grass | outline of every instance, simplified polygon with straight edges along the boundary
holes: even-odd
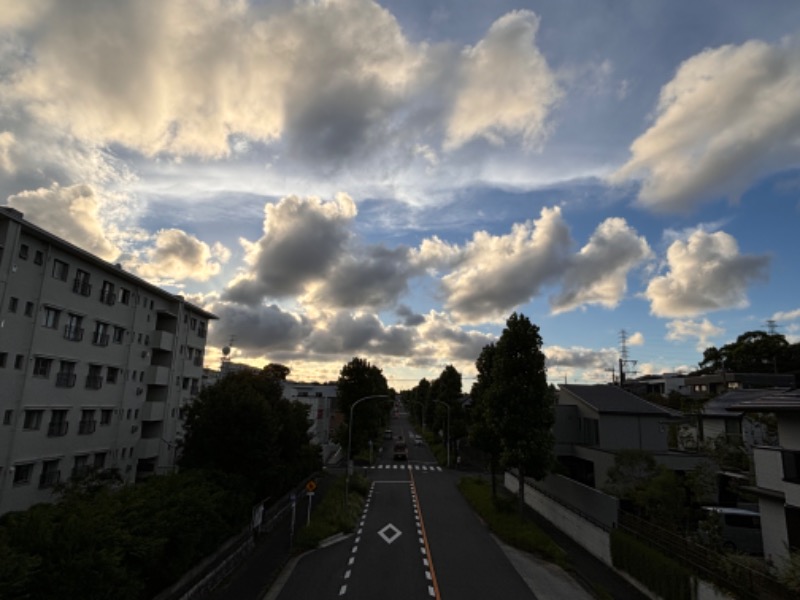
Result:
[[[311,522],[298,531],[293,546],[293,553],[300,553],[317,547],[321,541],[336,534],[352,532],[363,509],[364,501],[369,489],[369,481],[361,475],[354,475],[350,477],[347,508],[344,503],[345,477],[341,476],[336,479],[325,493],[322,500],[312,511]]]
[[[519,516],[516,506],[517,499],[506,492],[501,493],[493,500],[489,482],[477,477],[464,477],[459,482],[458,486],[461,493],[497,537],[507,544],[565,568],[569,568],[565,552],[546,534],[532,522]]]

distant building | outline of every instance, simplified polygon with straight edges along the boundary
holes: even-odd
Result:
[[[795,376],[791,374],[751,373],[732,373],[721,372],[719,373],[687,376],[684,381],[685,391],[681,392],[690,398],[702,399],[718,395],[727,391],[734,390],[781,388],[790,388],[795,387]]]
[[[29,223],[17,210],[0,207],[0,430],[0,514],[51,500],[53,486],[90,469],[117,468],[127,483],[175,468],[177,442],[181,435],[181,409],[199,392],[208,326],[216,316],[129,273]]]
[[[309,407],[309,434],[311,438],[311,442],[321,447],[324,460],[340,446],[333,442],[332,437],[336,427],[338,414],[336,410],[337,386],[332,384],[328,385],[309,384],[286,381],[284,385],[283,397],[287,399],[301,402]]]

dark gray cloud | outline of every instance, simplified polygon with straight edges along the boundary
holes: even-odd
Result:
[[[210,343],[219,347],[229,345],[234,337],[234,345],[244,352],[259,354],[265,350],[293,350],[299,347],[312,331],[313,325],[307,319],[285,311],[276,305],[249,307],[227,303],[218,303],[210,307],[213,313],[219,317],[219,321],[215,322],[210,329]]]

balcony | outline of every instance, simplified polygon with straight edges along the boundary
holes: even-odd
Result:
[[[153,438],[143,438],[138,440],[135,447],[136,456],[141,459],[154,458],[158,456],[161,442],[160,438],[157,437]]]
[[[82,341],[84,333],[84,329],[76,326],[66,325],[64,331],[64,337],[66,340],[80,342],[78,341]]]
[[[60,372],[56,374],[56,381],[55,383],[56,387],[70,388],[75,386],[76,380],[76,374],[71,372]]]
[[[154,349],[172,352],[174,344],[175,336],[174,334],[167,331],[157,330],[152,333],[150,347]]]
[[[68,421],[51,421],[48,426],[47,437],[62,437],[66,435],[68,430]]]
[[[72,289],[74,293],[87,297],[91,295],[92,286],[87,281],[80,279],[75,278]]]
[[[145,382],[149,385],[157,385],[164,386],[169,385],[170,380],[169,376],[170,372],[169,368],[162,366],[152,365],[147,368]]]
[[[88,375],[86,379],[85,387],[88,389],[98,390],[102,388],[103,378],[99,375]]]
[[[108,345],[109,341],[109,335],[104,333],[98,332],[94,332],[92,342],[94,345],[104,347]]]
[[[102,289],[100,297],[100,302],[110,306],[113,306],[116,302],[116,296],[113,289]]]
[[[79,420],[79,426],[78,435],[88,435],[94,433],[96,429],[97,424],[97,420]]]
[[[39,484],[39,488],[43,489],[52,487],[58,484],[60,480],[60,470],[52,470],[44,472],[40,475]]]
[[[141,415],[142,421],[163,421],[165,416],[166,410],[165,402],[154,401],[146,401],[142,404]]]

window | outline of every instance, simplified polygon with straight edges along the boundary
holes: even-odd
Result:
[[[24,365],[24,355],[20,354],[15,355],[14,368],[17,370],[22,370]]]
[[[0,352],[0,368],[4,368],[6,367],[7,357],[8,356],[7,352]]]
[[[119,297],[120,304],[129,305],[130,301],[130,290],[124,288],[120,288]]]
[[[102,365],[89,365],[89,372],[87,376],[86,383],[86,389],[101,389],[103,380],[102,373]]]
[[[37,430],[41,428],[42,417],[43,415],[43,410],[29,410],[25,410],[23,426],[23,429],[28,430]]]
[[[127,452],[127,448],[123,448],[121,454],[121,458],[124,459],[126,458]]]
[[[132,413],[131,409],[127,409],[126,420],[131,420],[131,417]]]
[[[112,409],[101,409],[100,425],[110,425],[112,418]]]
[[[81,269],[77,269],[76,276],[73,282],[73,292],[85,296],[90,296],[91,292],[90,277],[89,273]]]
[[[40,488],[47,488],[55,486],[60,481],[59,459],[53,460],[44,460],[43,465],[42,472],[40,476],[39,485]]]
[[[94,468],[99,469],[103,469],[105,466],[106,457],[107,453],[105,452],[98,452],[100,453],[95,453],[94,458]]]
[[[43,320],[42,325],[47,328],[56,329],[58,326],[59,319],[61,311],[58,309],[51,307],[45,307],[43,316]]]
[[[106,382],[111,384],[115,384],[118,379],[119,369],[116,367],[107,367],[106,376]]]
[[[59,371],[56,377],[56,387],[74,387],[76,379],[75,369],[76,363],[72,361],[61,360],[60,362]]]
[[[3,425],[10,425],[12,424],[13,414],[13,410],[11,409],[7,409],[4,413],[3,421]]]
[[[95,409],[86,409],[81,411],[81,418],[79,424],[79,435],[87,435],[92,433],[95,431],[97,423],[95,419]]]
[[[142,370],[139,374],[139,382],[143,382],[144,370]]]
[[[18,298],[14,297],[10,297],[9,302],[8,310],[12,313],[16,313],[18,308]]]
[[[112,341],[117,344],[123,344],[125,330],[123,327],[115,326],[114,325],[113,330]]]
[[[109,334],[108,336],[109,325],[103,322],[97,321],[95,327],[93,335],[92,344],[100,346],[108,346]]]
[[[67,416],[68,410],[51,410],[51,419],[48,426],[48,437],[60,437],[66,435],[68,428]]]
[[[800,451],[786,450],[782,450],[783,476],[784,481],[795,483],[800,483]]]
[[[67,323],[64,330],[64,338],[71,341],[81,341],[83,338],[84,331],[82,327],[83,317],[69,312],[67,318]]]
[[[191,318],[190,325],[190,329],[194,331],[196,329],[197,325],[197,319],[195,318]]]
[[[25,307],[24,314],[29,317],[33,316],[34,307],[34,303],[29,301],[27,301]]]
[[[79,455],[74,457],[73,476],[78,477],[84,476],[88,471],[89,468],[88,463],[88,455]]]
[[[19,258],[25,260],[27,260],[29,253],[29,246],[26,244],[22,244],[20,245],[19,254]]]
[[[102,285],[100,299],[101,302],[106,304],[111,305],[115,304],[116,299],[115,294],[114,285],[108,281],[104,281]]]
[[[62,281],[66,281],[68,276],[69,266],[66,262],[56,259],[54,259],[53,266],[53,270],[52,274],[54,278]]]
[[[207,328],[206,323],[202,322],[200,322],[198,326],[198,328],[197,333],[199,337],[204,338],[206,337],[207,333]]]
[[[35,253],[34,263],[38,265],[42,265],[43,263],[43,254],[41,250],[36,250]]]
[[[32,478],[34,463],[29,463],[27,464],[23,464],[15,465],[14,474],[13,485],[21,485],[28,484]]]
[[[41,357],[36,357],[34,362],[33,375],[34,377],[48,378],[53,360],[49,358]]]

